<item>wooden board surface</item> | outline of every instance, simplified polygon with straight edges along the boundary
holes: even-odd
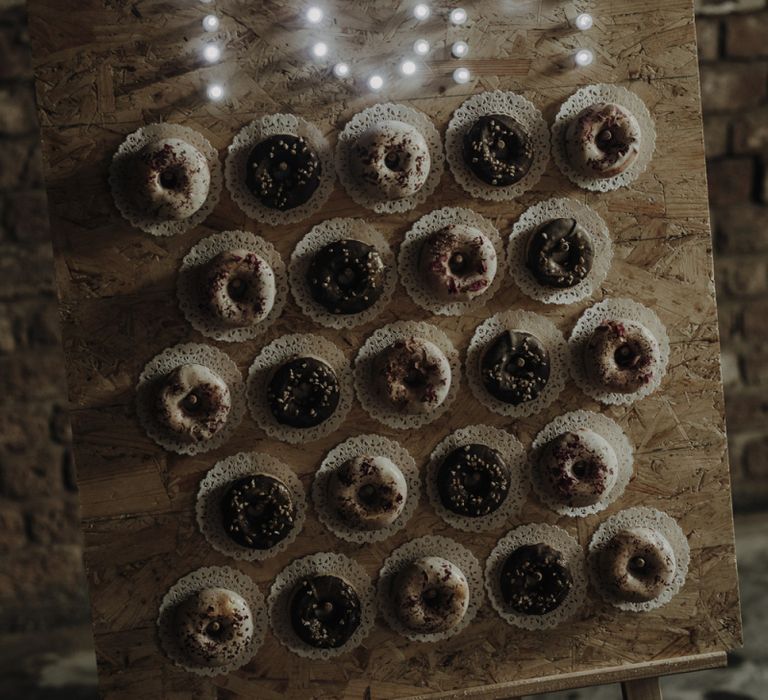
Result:
[[[313,118],[332,139],[353,113],[375,101],[364,87],[343,86],[307,59],[312,33],[299,17],[299,1],[218,0],[225,60],[212,68],[200,60],[202,16],[212,7],[196,0],[30,0],[29,8],[64,333],[101,688],[107,700],[130,698],[355,698],[454,697],[454,689],[478,688],[470,697],[493,697],[552,688],[551,677],[563,677],[562,687],[621,677],[621,666],[631,673],[693,656],[702,664],[722,662],[721,652],[740,645],[740,632],[696,58],[691,0],[597,0],[579,5],[596,16],[596,28],[581,36],[567,26],[575,6],[553,0],[478,0],[466,3],[472,19],[464,29],[449,28],[443,19],[415,31],[408,4],[376,0],[328,3],[335,20],[326,37],[361,69],[396,60],[422,34],[438,45],[464,37],[471,43],[472,84],[454,86],[448,49],[438,48],[423,83],[396,82],[380,99],[406,102],[426,112],[441,130],[466,96],[485,89],[512,89],[531,99],[551,122],[561,102],[583,84],[604,82],[624,84],[643,98],[657,121],[658,149],[651,167],[631,188],[604,195],[587,194],[571,185],[551,163],[538,187],[514,203],[494,204],[470,200],[446,172],[439,192],[408,215],[377,216],[358,208],[339,187],[320,213],[303,223],[272,229],[247,220],[226,195],[206,224],[183,236],[161,240],[131,229],[114,209],[107,185],[108,160],[126,134],[157,119],[184,124],[203,132],[222,153],[238,129],[255,116],[280,110]],[[311,225],[335,216],[366,216],[397,245],[412,221],[441,204],[466,205],[493,219],[505,235],[525,207],[550,196],[571,196],[592,205],[609,224],[616,250],[614,266],[595,300],[626,294],[654,308],[668,328],[672,346],[670,369],[661,391],[630,407],[602,409],[570,385],[556,404],[540,415],[512,422],[490,413],[466,393],[454,410],[416,435],[384,429],[356,406],[342,430],[316,443],[295,447],[268,440],[248,418],[224,448],[195,458],[167,454],[144,435],[135,417],[133,386],[144,363],[167,345],[201,338],[186,324],[175,303],[175,272],[188,247],[214,231],[241,228],[263,234],[286,256]],[[412,644],[380,625],[360,649],[332,663],[303,661],[282,648],[270,633],[254,661],[241,672],[209,682],[188,675],[168,664],[157,649],[154,621],[160,597],[179,576],[202,565],[233,563],[210,549],[194,525],[193,502],[199,479],[216,460],[241,450],[266,450],[293,466],[307,487],[325,451],[352,433],[379,432],[400,439],[420,462],[451,429],[480,421],[510,429],[526,444],[555,415],[578,408],[603,410],[623,426],[636,447],[636,475],[623,497],[604,514],[579,520],[561,518],[529,498],[520,521],[557,523],[586,543],[599,522],[622,507],[651,504],[676,517],[691,540],[692,560],[686,588],[664,609],[644,616],[624,615],[593,598],[578,619],[555,631],[529,633],[505,625],[486,603],[475,622],[455,639],[435,645]],[[297,556],[324,550],[339,550],[359,560],[373,576],[390,550],[412,537],[429,532],[455,537],[484,560],[503,531],[471,536],[448,528],[424,502],[407,528],[385,543],[360,548],[334,539],[311,513],[302,536],[285,554],[262,564],[237,564],[266,590],[276,572]],[[475,326],[488,314],[513,306],[543,312],[567,333],[588,302],[553,309],[526,299],[508,279],[486,310],[458,319],[436,320],[463,351]],[[301,328],[333,338],[351,357],[372,328],[399,318],[426,319],[427,315],[401,294],[377,322],[355,331],[334,332],[314,326],[291,302],[268,338]],[[572,70],[568,58],[579,44],[594,47],[597,61],[588,69]],[[221,346],[245,369],[257,353],[259,342]],[[230,99],[217,105],[206,101],[203,90],[210,80],[225,80]]]

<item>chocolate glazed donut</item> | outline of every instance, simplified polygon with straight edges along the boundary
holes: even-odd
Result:
[[[231,483],[221,503],[222,523],[227,535],[240,546],[257,550],[268,550],[286,538],[294,526],[296,512],[291,492],[280,480],[266,474],[257,474],[243,477]]]
[[[356,314],[368,309],[380,299],[384,291],[385,275],[385,267],[381,257],[375,247],[357,240],[343,239],[326,245],[314,255],[307,270],[306,279],[312,298],[330,313],[343,315]]]
[[[301,429],[309,428],[319,425],[332,416],[338,405],[340,397],[340,389],[338,379],[333,369],[323,361],[312,357],[296,357],[279,367],[271,378],[267,390],[267,399],[271,412],[278,423]]]
[[[584,280],[592,269],[594,258],[594,251],[590,234],[574,219],[559,218],[548,222],[531,233],[527,243],[526,264],[536,280],[542,285],[557,288],[570,288]]]
[[[676,572],[676,558],[671,546],[664,536],[656,530],[641,527],[628,529],[617,533],[606,543],[598,558],[600,573],[607,588],[618,600],[637,603],[655,600],[673,583]]]
[[[501,333],[490,343],[484,352],[480,361],[481,378],[484,386],[491,395],[500,401],[513,405],[517,405],[537,399],[549,380],[550,372],[549,353],[539,339],[525,331],[509,330]]]
[[[513,118],[507,115],[493,114],[480,117],[465,134],[463,142],[463,157],[466,164],[473,174],[488,185],[499,187],[509,186],[522,180],[529,171],[533,162],[533,151],[530,139],[520,124]]]
[[[308,202],[319,186],[322,172],[322,165],[317,155],[303,137],[292,135],[274,135],[262,141],[255,146],[248,157],[247,166],[246,185],[253,195],[266,207],[282,211],[291,210]]]
[[[319,575],[302,579],[293,591],[289,607],[290,618],[292,627],[297,636],[309,646],[321,649],[328,649],[341,647],[350,639],[359,626],[362,616],[360,599],[353,587],[341,578],[330,575]]]
[[[455,449],[444,458],[437,472],[437,484],[441,502],[445,508],[459,515],[470,517],[481,517],[496,511],[504,501],[509,491],[510,486],[509,469],[501,456],[496,450],[481,444],[468,444]]]
[[[546,544],[540,543],[521,546],[512,552],[504,562],[501,572],[500,588],[504,601],[513,611],[526,615],[543,615],[551,612],[561,605],[572,588],[573,583],[572,574],[564,561],[561,553]]]

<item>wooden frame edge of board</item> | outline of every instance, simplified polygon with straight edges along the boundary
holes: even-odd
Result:
[[[402,700],[510,700],[527,695],[544,693],[612,683],[629,683],[633,681],[727,666],[727,653],[718,651],[709,653],[635,664],[605,668],[605,669],[555,675],[536,679],[530,679],[453,691],[429,693],[409,697]]]

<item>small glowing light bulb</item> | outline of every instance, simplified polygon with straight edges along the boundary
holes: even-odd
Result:
[[[465,9],[461,8],[456,8],[450,12],[449,18],[451,23],[455,25],[461,25],[465,23],[468,19],[468,15]]]
[[[313,55],[317,58],[322,58],[328,55],[328,45],[323,42],[318,42],[312,46],[312,51]]]
[[[384,79],[380,75],[376,74],[371,76],[368,80],[368,85],[372,90],[377,91],[381,90],[384,85]]]
[[[579,49],[574,56],[574,60],[577,66],[584,67],[588,66],[593,63],[594,57],[593,52],[589,49]]]
[[[414,44],[413,51],[418,55],[425,55],[429,53],[430,48],[430,44],[428,40],[424,39],[418,39]]]
[[[210,44],[206,45],[203,51],[203,55],[206,61],[213,63],[219,60],[221,56],[221,49],[215,44]]]
[[[203,19],[203,27],[205,31],[212,32],[218,29],[220,24],[219,19],[217,16],[211,14],[207,15]]]
[[[417,70],[417,66],[415,62],[411,60],[404,60],[400,65],[400,70],[403,75],[407,76],[411,76],[415,74]]]
[[[453,73],[453,77],[454,81],[458,84],[465,84],[469,82],[471,77],[470,71],[465,67],[461,67],[456,69]]]
[[[420,3],[415,6],[413,10],[414,17],[420,21],[426,20],[431,14],[431,10],[429,6],[423,3]]]
[[[207,90],[207,94],[209,98],[214,101],[218,101],[222,99],[224,95],[224,88],[219,84],[211,84]]]
[[[324,16],[323,10],[316,6],[313,6],[308,9],[306,13],[306,17],[309,22],[313,24],[317,24],[321,22]]]
[[[334,75],[339,78],[344,78],[350,76],[350,68],[348,64],[343,62],[335,64],[333,71]]]
[[[451,52],[454,58],[463,58],[468,54],[469,50],[469,45],[464,41],[457,41],[452,45]]]
[[[593,25],[593,18],[591,14],[585,13],[581,13],[576,17],[575,22],[576,27],[580,30],[583,31],[589,30]]]

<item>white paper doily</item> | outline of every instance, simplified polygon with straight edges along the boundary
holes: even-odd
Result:
[[[367,573],[357,562],[342,554],[324,552],[306,556],[294,561],[278,574],[270,590],[267,603],[272,630],[280,643],[298,656],[311,659],[328,660],[349,653],[359,646],[371,632],[375,621],[376,611],[375,590]],[[289,609],[291,597],[297,584],[304,578],[321,575],[331,575],[341,578],[353,588],[359,597],[361,608],[361,620],[357,629],[346,643],[335,649],[317,649],[306,644],[294,632],[291,624]]]
[[[383,436],[370,434],[350,438],[341,443],[328,453],[316,473],[312,488],[312,498],[319,520],[339,538],[359,544],[383,541],[404,527],[413,515],[420,501],[420,474],[413,457],[402,445]],[[388,458],[401,470],[407,485],[406,503],[397,519],[388,527],[376,530],[360,530],[349,526],[335,514],[328,502],[327,492],[329,479],[334,470],[338,468],[347,461],[365,455],[384,457]]]
[[[247,384],[247,398],[250,411],[257,424],[271,437],[294,444],[298,444],[315,440],[330,434],[339,428],[344,421],[352,405],[354,392],[352,376],[347,360],[342,351],[332,342],[320,336],[307,334],[291,334],[282,336],[263,348],[257,356],[249,369]],[[269,382],[274,372],[284,363],[298,357],[312,357],[324,362],[333,369],[339,384],[339,400],[335,411],[328,419],[316,426],[302,429],[280,424],[274,417],[269,407],[267,399]]]
[[[675,519],[665,513],[649,507],[636,507],[618,512],[603,522],[594,534],[588,547],[588,566],[592,583],[597,592],[607,601],[621,610],[635,612],[646,612],[663,606],[670,602],[684,585],[690,562],[690,548],[687,538]],[[631,528],[646,528],[658,531],[669,542],[675,555],[676,571],[672,582],[659,597],[651,601],[639,603],[618,601],[602,586],[597,563],[597,559],[602,549],[612,537],[622,531]]]
[[[392,428],[404,430],[417,428],[432,422],[445,413],[456,399],[461,378],[459,354],[444,332],[431,324],[411,321],[400,321],[377,329],[365,342],[358,352],[354,366],[354,382],[358,399],[367,413],[380,422]],[[380,397],[372,381],[374,361],[379,354],[397,341],[411,337],[420,338],[431,342],[443,352],[448,360],[451,371],[451,382],[445,401],[430,412],[422,414],[411,414],[399,413]]]
[[[583,410],[578,410],[555,418],[539,432],[533,442],[529,456],[530,477],[534,490],[541,501],[557,513],[573,517],[583,517],[600,512],[621,497],[633,474],[633,447],[619,425],[607,416]],[[538,463],[543,447],[552,440],[566,432],[579,430],[582,429],[592,430],[606,440],[616,454],[618,465],[617,479],[613,487],[606,492],[596,505],[576,507],[561,504],[553,499],[542,482],[541,473]]]
[[[162,599],[156,623],[160,644],[164,652],[175,665],[193,674],[206,677],[215,677],[231,673],[244,666],[251,660],[264,641],[267,627],[267,615],[264,597],[256,584],[247,575],[228,567],[208,567],[199,569],[179,579],[169,590]],[[208,668],[191,665],[180,648],[173,630],[175,609],[191,595],[208,588],[223,588],[237,593],[248,603],[253,621],[253,634],[252,641],[235,661],[227,666]]]
[[[122,215],[131,225],[154,236],[170,236],[183,233],[202,223],[212,212],[218,203],[222,187],[222,173],[218,153],[208,140],[201,134],[194,130],[177,124],[158,123],[145,126],[127,136],[113,157],[110,167],[109,182],[115,204]],[[186,142],[201,152],[206,159],[210,172],[210,182],[208,195],[204,204],[189,218],[182,220],[165,221],[159,222],[154,218],[146,216],[134,202],[132,179],[130,170],[136,155],[149,143],[166,138],[175,138]]]
[[[485,585],[492,605],[499,615],[510,625],[529,630],[550,629],[575,616],[583,606],[586,600],[587,580],[583,549],[569,533],[558,527],[546,524],[528,524],[513,529],[500,539],[489,556],[485,566]],[[572,587],[559,607],[542,615],[525,615],[510,609],[504,601],[500,585],[503,566],[508,556],[523,545],[545,544],[562,554],[565,566],[570,570],[572,577]]]
[[[146,364],[140,376],[136,389],[137,414],[140,422],[149,437],[166,450],[187,455],[194,455],[210,451],[223,445],[239,426],[245,413],[245,392],[241,373],[229,356],[215,347],[200,344],[191,343],[178,345],[165,349]],[[231,408],[225,425],[209,440],[192,444],[175,438],[156,421],[154,402],[157,382],[180,366],[186,364],[197,364],[202,365],[213,371],[227,383],[231,397]]]
[[[525,468],[526,460],[525,451],[518,439],[509,432],[488,425],[473,425],[456,430],[441,441],[435,448],[430,456],[426,474],[427,493],[431,504],[438,515],[451,526],[463,531],[474,532],[482,532],[500,527],[519,514],[525,501],[529,487]],[[445,458],[456,449],[469,444],[481,444],[497,451],[501,456],[509,471],[509,490],[505,499],[497,510],[484,516],[476,517],[463,516],[449,510],[442,504],[437,483],[437,477],[440,466]]]
[[[427,116],[418,110],[402,105],[388,103],[374,105],[353,116],[339,135],[336,150],[336,165],[340,181],[352,199],[358,204],[379,213],[401,213],[409,211],[425,201],[435,190],[443,174],[444,168],[444,155],[440,134]],[[417,128],[426,141],[429,149],[431,162],[429,175],[422,188],[415,195],[395,200],[385,200],[373,198],[360,186],[350,162],[352,148],[357,139],[370,129],[386,121],[399,121]]]
[[[550,136],[547,124],[538,108],[525,98],[513,92],[494,91],[477,94],[469,98],[455,111],[447,129],[446,140],[446,156],[451,170],[456,180],[471,196],[491,201],[508,201],[516,198],[536,186],[547,167],[550,155]],[[533,156],[533,160],[530,170],[519,182],[503,187],[495,187],[485,183],[474,175],[464,162],[463,153],[463,140],[466,133],[480,117],[493,114],[501,114],[511,117],[519,123],[531,141]]]
[[[272,114],[257,119],[244,127],[234,138],[228,149],[224,170],[226,186],[235,202],[248,217],[273,226],[283,224],[294,223],[304,220],[321,208],[329,198],[334,186],[336,176],[332,148],[323,134],[314,124],[294,115],[288,114]],[[319,186],[308,201],[297,207],[284,211],[277,210],[266,206],[250,192],[246,184],[248,159],[254,147],[266,139],[278,135],[291,135],[304,138],[317,156],[321,165]]]
[[[496,293],[504,278],[504,253],[502,240],[497,229],[488,219],[467,208],[445,208],[431,212],[419,219],[406,234],[398,255],[398,265],[402,283],[411,298],[422,308],[435,314],[458,316],[484,306]],[[447,303],[437,298],[430,288],[424,284],[419,267],[419,259],[422,246],[430,235],[450,225],[463,224],[480,230],[492,243],[497,255],[497,269],[495,277],[485,292],[472,300]]]
[[[472,622],[484,600],[484,595],[481,566],[474,554],[460,543],[442,536],[425,536],[407,542],[394,550],[384,562],[379,574],[377,592],[379,608],[386,621],[395,632],[413,641],[424,642],[436,642],[450,638],[460,633]],[[463,573],[469,585],[470,593],[467,611],[462,619],[456,626],[446,631],[433,633],[416,633],[405,627],[396,615],[391,594],[393,580],[402,569],[413,561],[430,556],[440,557],[450,562]]]
[[[240,342],[257,338],[263,335],[266,331],[282,313],[287,299],[288,289],[287,274],[281,257],[272,244],[260,237],[244,231],[228,231],[209,236],[198,243],[188,252],[184,258],[179,272],[177,284],[177,295],[182,312],[193,328],[204,335],[220,341],[233,342]],[[201,298],[204,291],[204,282],[201,278],[207,264],[219,254],[231,250],[246,250],[256,253],[268,263],[274,273],[276,290],[273,308],[264,320],[252,326],[233,328],[223,324],[210,314]]]
[[[286,549],[296,538],[303,528],[307,510],[306,494],[299,478],[289,467],[270,455],[255,453],[239,453],[218,462],[205,476],[199,485],[196,503],[196,517],[199,529],[211,546],[217,551],[239,560],[250,561],[259,561],[272,557]],[[240,478],[259,474],[272,476],[285,485],[291,494],[295,512],[293,528],[285,538],[269,549],[263,550],[253,549],[241,546],[228,536],[222,521],[221,504],[224,496],[232,483]]]
[[[569,360],[572,376],[577,384],[585,394],[605,404],[620,405],[628,405],[651,394],[659,387],[667,369],[670,352],[670,344],[666,329],[654,311],[633,300],[620,298],[610,298],[596,304],[585,311],[577,322],[569,337]],[[625,394],[607,391],[594,385],[587,376],[585,365],[585,350],[594,330],[603,323],[612,320],[627,320],[636,322],[646,327],[657,340],[659,347],[659,356],[651,366],[652,377],[650,381],[635,392]]]
[[[394,255],[387,241],[381,233],[361,219],[336,218],[324,222],[314,227],[297,245],[292,254],[289,269],[291,288],[294,298],[303,312],[313,320],[321,325],[337,329],[352,328],[371,321],[382,312],[390,302],[397,283],[397,273]],[[344,239],[356,240],[372,246],[377,250],[385,266],[384,275],[385,282],[380,299],[367,309],[357,314],[333,314],[314,300],[306,282],[307,271],[315,254],[328,244]]]
[[[498,313],[487,319],[477,327],[470,342],[466,358],[466,373],[471,390],[480,403],[493,412],[504,416],[517,418],[533,415],[542,411],[555,401],[565,386],[568,375],[568,346],[561,333],[550,320],[535,313],[523,310],[513,310]],[[533,400],[517,405],[508,404],[492,396],[485,388],[482,380],[480,364],[486,347],[500,334],[508,330],[528,332],[540,340],[549,353],[550,371],[549,379],[540,394]]]
[[[603,84],[596,84],[582,88],[564,102],[559,111],[552,126],[552,138],[554,159],[559,169],[575,184],[587,190],[598,192],[608,192],[631,184],[645,171],[653,156],[655,150],[656,132],[654,120],[642,99],[634,93],[620,86]],[[637,120],[641,131],[641,136],[638,155],[634,162],[625,172],[610,178],[597,178],[586,175],[573,167],[570,163],[565,148],[566,134],[570,121],[586,108],[597,103],[611,103],[620,105],[632,113]]]
[[[523,213],[515,224],[509,237],[508,252],[508,264],[512,277],[519,288],[530,298],[549,304],[570,304],[591,297],[604,281],[610,269],[613,257],[612,243],[608,229],[604,221],[593,209],[582,203],[572,199],[562,198],[543,201],[531,207]],[[538,282],[526,264],[529,237],[541,226],[557,218],[575,219],[590,235],[594,254],[592,267],[589,273],[582,281],[570,288],[558,288],[546,286]]]

